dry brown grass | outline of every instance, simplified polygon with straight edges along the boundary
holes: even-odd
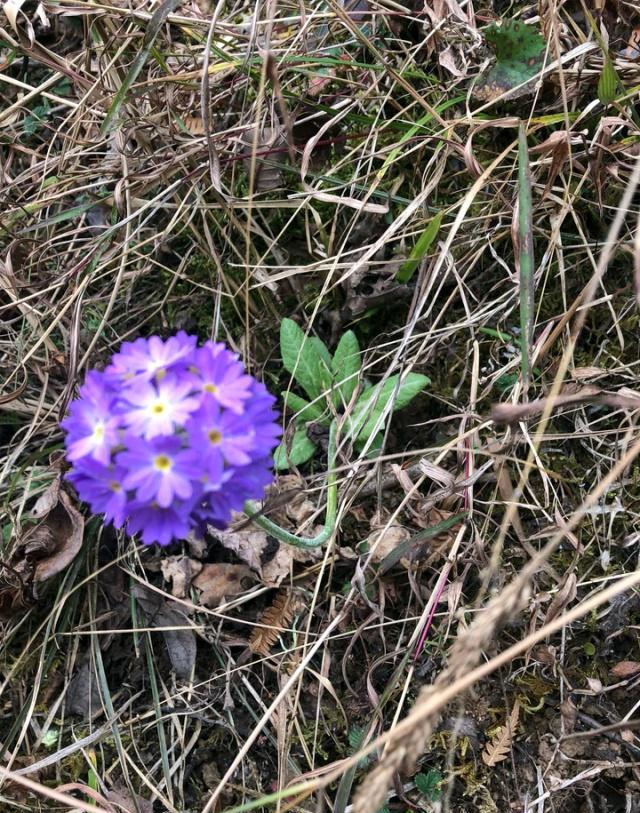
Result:
[[[545,799],[571,810],[586,787],[603,811],[636,806],[638,739],[631,727],[571,752],[563,736],[635,718],[637,674],[615,682],[608,670],[620,661],[640,661],[634,630],[640,622],[636,592],[640,505],[638,439],[640,256],[640,63],[629,43],[640,22],[629,0],[605,0],[593,26],[610,39],[607,60],[588,17],[595,9],[576,0],[474,6],[451,1],[422,4],[313,2],[112,4],[49,0],[39,5],[9,1],[0,13],[0,486],[2,521],[0,688],[1,807],[105,809],[149,804],[167,812],[328,805],[340,813],[362,779],[357,810],[375,813],[380,805],[473,811],[542,809]],[[297,559],[240,529],[238,546],[253,545],[252,578],[215,608],[199,605],[189,575],[202,564],[239,563],[238,552],[211,537],[207,551],[176,545],[167,581],[168,554],[145,551],[86,516],[83,551],[62,574],[40,585],[16,565],[35,506],[60,471],[60,419],[86,370],[102,363],[125,338],[184,329],[229,342],[275,393],[289,386],[278,360],[277,330],[287,315],[332,345],[347,327],[358,332],[371,380],[412,368],[432,378],[430,392],[390,424],[382,455],[372,458],[341,446],[340,532],[319,558]],[[493,16],[527,18],[544,33],[549,46],[536,89],[514,100],[478,101],[469,88],[489,56],[480,32]],[[521,239],[518,227],[518,129],[525,122],[531,177],[534,270],[530,385],[520,373]],[[322,509],[324,473],[321,459],[277,485],[299,496],[278,509],[291,529],[307,533]],[[301,597],[257,656],[248,643],[279,583]],[[492,725],[502,724],[517,702],[521,710],[509,758],[490,768],[479,760]],[[394,276],[433,217],[440,212],[443,226],[409,284],[398,284]],[[421,799],[411,778],[414,770],[438,770],[445,780],[439,800]],[[598,99],[608,58],[621,83],[610,103]],[[430,539],[415,535],[460,512],[465,524]],[[400,563],[380,574],[379,564],[399,540],[408,548]],[[363,756],[375,752],[380,760],[371,780]],[[370,741],[352,742],[360,728]]]

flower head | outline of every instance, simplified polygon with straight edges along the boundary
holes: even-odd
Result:
[[[103,373],[91,371],[62,424],[66,434],[67,460],[73,465],[67,477],[95,513],[103,513],[106,521],[140,535],[144,542],[165,544],[210,524],[223,529],[229,523],[232,511],[240,510],[247,499],[259,499],[272,479],[272,454],[280,434],[273,398],[257,380],[246,374],[237,356],[223,345],[208,342],[198,349],[196,338],[183,332],[164,341],[156,336],[125,343]]]

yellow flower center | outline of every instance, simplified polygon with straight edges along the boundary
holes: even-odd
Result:
[[[203,386],[203,390],[208,393],[215,394],[217,393],[218,389],[215,384],[210,383],[208,383]]]
[[[109,484],[109,489],[115,493],[119,493],[122,489],[121,484],[116,481],[112,480]]]
[[[154,458],[154,465],[158,470],[162,472],[168,472],[171,468],[171,462],[170,458],[166,455],[161,454]]]
[[[208,433],[208,437],[211,443],[215,445],[219,444],[222,439],[221,433],[217,430],[210,430]]]
[[[152,407],[151,411],[155,414],[157,415],[162,414],[165,410],[165,405],[162,403],[155,403]]]
[[[102,423],[98,423],[94,429],[94,438],[99,441],[103,439],[104,435],[104,426]]]
[[[166,377],[167,373],[166,369],[161,368],[156,371],[155,375],[156,381],[160,381]]]

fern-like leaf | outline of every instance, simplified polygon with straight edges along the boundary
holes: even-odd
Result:
[[[264,656],[268,655],[273,645],[280,634],[292,620],[295,609],[295,600],[290,590],[281,590],[276,596],[272,604],[262,614],[258,620],[258,626],[254,627],[248,642],[251,652]]]
[[[483,761],[488,767],[492,767],[507,758],[510,751],[518,720],[519,714],[519,703],[517,699],[510,714],[505,725],[497,728],[491,739],[486,745],[481,756]]]

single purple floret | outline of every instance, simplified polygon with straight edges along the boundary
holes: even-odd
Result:
[[[69,473],[68,478],[74,485],[80,497],[89,504],[96,513],[103,513],[107,524],[111,523],[120,528],[127,520],[128,511],[127,494],[123,484],[125,470],[115,465],[104,465],[90,458],[84,458],[77,463],[74,469]]]
[[[133,342],[127,342],[123,344],[119,352],[113,356],[111,365],[106,370],[107,375],[120,378],[124,381],[139,380],[149,380],[158,376],[162,377],[172,370],[181,369],[186,369],[192,361],[197,342],[196,338],[181,331],[175,336],[164,341],[155,335],[149,339],[138,339]]]
[[[199,388],[202,392],[210,394],[220,405],[229,409],[233,412],[239,414],[243,412],[244,403],[252,396],[251,385],[256,381],[250,376],[245,374],[242,364],[237,360],[237,356],[226,349],[224,345],[207,342],[203,347],[196,351],[194,364]]]
[[[201,450],[205,457],[220,458],[230,465],[246,465],[252,462],[251,452],[255,445],[255,434],[253,425],[244,414],[237,414],[222,409],[211,396],[205,396],[200,409],[187,422],[186,427],[192,448]]]
[[[128,472],[124,478],[124,485],[127,490],[135,490],[137,501],[151,503],[155,500],[161,508],[170,506],[175,499],[188,499],[193,493],[192,481],[198,479],[202,472],[198,456],[193,450],[183,449],[179,437],[157,437],[150,441],[134,437],[127,440],[126,450],[117,455],[116,463]]]
[[[162,508],[158,505],[135,501],[131,505],[129,510],[128,529],[131,534],[140,533],[143,542],[150,544],[156,542],[162,546],[170,544],[173,540],[186,538],[192,527],[192,522],[190,512],[190,506],[185,506],[178,502],[170,506]]]
[[[200,405],[200,398],[190,396],[193,388],[189,378],[181,379],[169,376],[156,383],[142,381],[132,384],[123,393],[123,400],[126,406],[123,411],[122,418],[130,433],[150,439],[159,435],[171,435],[176,428],[181,426]]]
[[[88,374],[85,384],[80,389],[80,398],[71,404],[68,417],[61,424],[67,435],[67,459],[74,462],[88,456],[106,465],[110,462],[112,450],[119,442],[120,417],[116,414],[113,408],[115,396],[104,383],[104,377],[101,373],[93,371]]]

